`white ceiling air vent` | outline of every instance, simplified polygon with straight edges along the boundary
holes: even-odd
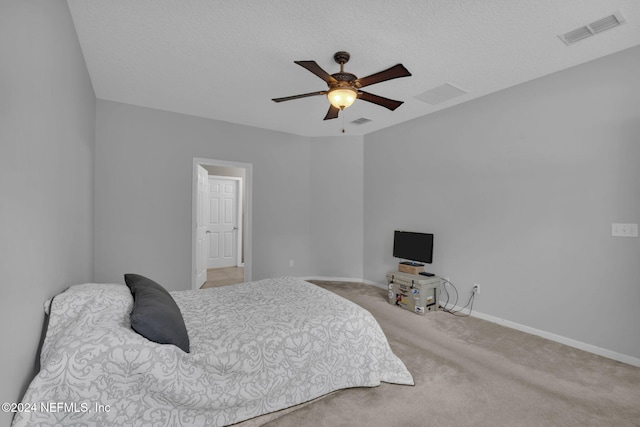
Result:
[[[448,83],[444,83],[446,84],[441,85],[416,96],[414,97],[421,101],[434,105],[447,101],[456,97],[461,96],[468,93],[468,92],[452,85]]]
[[[351,121],[352,124],[356,124],[359,125],[372,121],[372,119],[364,118],[366,117],[361,117],[361,118]]]
[[[569,45],[586,38],[611,28],[616,27],[625,22],[625,21],[619,11],[614,14],[606,17],[579,28],[558,36],[565,44]]]

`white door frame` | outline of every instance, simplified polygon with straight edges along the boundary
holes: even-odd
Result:
[[[207,271],[208,251],[209,247],[208,236],[205,231],[207,227],[203,225],[205,220],[208,216],[204,210],[209,208],[209,200],[210,196],[208,174],[207,170],[200,165],[197,165],[196,202],[196,222],[194,226],[195,229],[196,251],[194,273],[195,277],[194,280],[198,287],[207,281]]]
[[[253,179],[252,164],[221,160],[201,158],[193,158],[192,189],[192,257],[191,280],[193,289],[198,289],[199,285],[196,282],[196,256],[197,252],[196,243],[197,193],[197,184],[198,180],[197,165],[242,168],[245,170],[245,190],[244,194],[245,208],[245,228],[242,233],[243,237],[244,257],[244,280],[247,282],[252,280],[252,185]]]
[[[242,201],[243,194],[242,187],[243,179],[239,177],[216,175],[208,175],[209,179],[220,179],[237,181],[236,206],[236,223],[237,227],[236,240],[236,266],[243,267],[242,256],[242,240],[244,233],[242,219],[243,212]]]

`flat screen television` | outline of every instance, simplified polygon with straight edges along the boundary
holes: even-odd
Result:
[[[393,257],[410,261],[413,263],[425,262],[423,263],[432,263],[433,249],[433,234],[415,232],[401,231],[396,230],[394,234]]]

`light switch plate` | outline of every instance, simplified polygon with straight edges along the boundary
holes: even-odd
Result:
[[[617,237],[638,237],[638,224],[620,223],[612,223],[612,236]]]

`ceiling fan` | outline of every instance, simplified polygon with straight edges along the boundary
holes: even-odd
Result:
[[[337,118],[340,111],[352,105],[355,100],[359,99],[385,107],[392,111],[399,107],[404,102],[394,100],[376,95],[360,90],[360,88],[385,81],[397,78],[411,76],[411,74],[402,64],[398,64],[383,71],[361,78],[353,74],[344,71],[344,64],[349,61],[351,55],[347,52],[341,51],[334,54],[334,59],[340,66],[340,72],[330,75],[314,61],[293,61],[297,64],[305,68],[326,82],[329,88],[326,90],[273,99],[274,102],[280,102],[319,95],[327,95],[331,104],[324,120]]]

